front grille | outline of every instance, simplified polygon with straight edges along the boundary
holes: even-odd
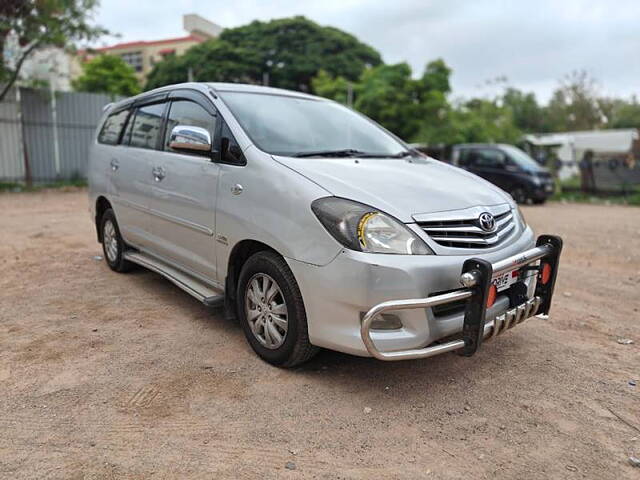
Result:
[[[499,214],[494,214],[495,226],[493,230],[488,232],[480,228],[479,218],[450,219],[439,221],[432,221],[418,222],[418,224],[434,241],[443,246],[454,248],[468,248],[479,249],[488,248],[496,246],[506,239],[515,230],[515,220],[512,211],[509,209]]]

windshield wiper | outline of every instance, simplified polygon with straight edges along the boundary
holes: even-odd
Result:
[[[315,151],[309,152],[302,152],[292,155],[295,157],[303,158],[304,157],[348,157],[371,158],[403,158],[407,156],[414,156],[413,152],[408,150],[402,151],[396,154],[366,152],[355,149],[340,149],[338,150]]]
[[[359,157],[367,154],[359,150],[353,149],[341,149],[339,150],[331,150],[319,151],[303,152],[297,153],[292,156],[300,158],[307,157],[316,157],[314,156],[323,157]]]
[[[387,157],[392,158],[403,158],[409,156],[414,156],[415,153],[414,152],[409,150],[404,150],[406,151],[402,151],[396,154],[391,155],[387,155]]]

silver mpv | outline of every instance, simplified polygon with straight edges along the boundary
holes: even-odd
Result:
[[[161,88],[108,106],[91,149],[89,174],[91,211],[109,268],[123,273],[136,264],[159,273],[207,305],[224,307],[237,316],[252,347],[264,360],[280,366],[292,366],[310,359],[320,347],[386,360],[415,359],[455,350],[471,356],[484,340],[504,332],[531,316],[549,313],[562,245],[560,237],[545,235],[535,238],[510,195],[472,174],[421,155],[371,120],[337,103],[297,92],[248,85],[191,83]]]

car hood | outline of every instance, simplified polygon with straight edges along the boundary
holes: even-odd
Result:
[[[456,167],[445,164],[436,160],[419,158],[406,159],[326,158],[296,158],[273,156],[276,161],[283,164],[324,188],[332,195],[357,201],[374,207],[391,215],[406,223],[414,222],[412,215],[467,208],[475,206],[488,206],[510,202],[509,195],[479,177]]]

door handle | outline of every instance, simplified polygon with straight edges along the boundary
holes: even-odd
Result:
[[[119,163],[117,159],[113,158],[115,159],[111,159],[110,164],[112,171],[117,171],[119,167]]]
[[[152,173],[156,182],[160,182],[161,181],[165,178],[166,174],[165,168],[161,167],[154,167],[152,171]]]

